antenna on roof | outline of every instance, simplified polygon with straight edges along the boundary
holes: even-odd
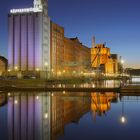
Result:
[[[95,36],[93,36],[92,41],[92,48],[94,48],[96,46],[95,41]]]
[[[104,42],[104,48],[106,46],[106,42]]]

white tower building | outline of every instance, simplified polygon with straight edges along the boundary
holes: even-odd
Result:
[[[34,0],[34,7],[35,9],[39,9],[39,10],[43,11],[43,7],[42,0]]]
[[[43,72],[45,73],[50,70],[50,19],[48,16],[48,1],[46,0],[34,0],[34,7],[28,8],[18,9],[14,9],[10,10],[10,13],[8,17],[9,23],[9,27],[8,56],[8,61],[9,71],[19,71],[22,73],[26,73],[26,74],[37,71]]]

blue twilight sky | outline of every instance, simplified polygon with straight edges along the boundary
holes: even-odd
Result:
[[[73,37],[78,36],[81,41],[84,44],[91,47],[92,36],[95,35],[96,39],[96,43],[102,43],[106,42],[107,46],[111,48],[111,53],[116,53],[122,56],[126,62],[124,65],[134,67],[140,68],[140,23],[140,0],[49,0],[49,15],[53,21],[57,23],[65,28],[65,35],[68,37]],[[7,16],[9,9],[14,8],[18,8],[31,7],[34,0],[1,0],[0,17],[0,55],[3,55],[7,57],[7,48],[8,43],[7,26]]]

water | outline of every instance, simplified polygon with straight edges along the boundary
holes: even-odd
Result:
[[[122,96],[118,93],[82,93],[72,93],[63,91],[65,92],[19,92],[1,93],[0,96],[0,140],[94,140],[122,140],[124,139],[129,140],[140,140],[140,96]]]

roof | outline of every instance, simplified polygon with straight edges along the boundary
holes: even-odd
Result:
[[[2,60],[2,61],[7,63],[8,61],[5,57],[1,56],[0,55],[0,60]]]

